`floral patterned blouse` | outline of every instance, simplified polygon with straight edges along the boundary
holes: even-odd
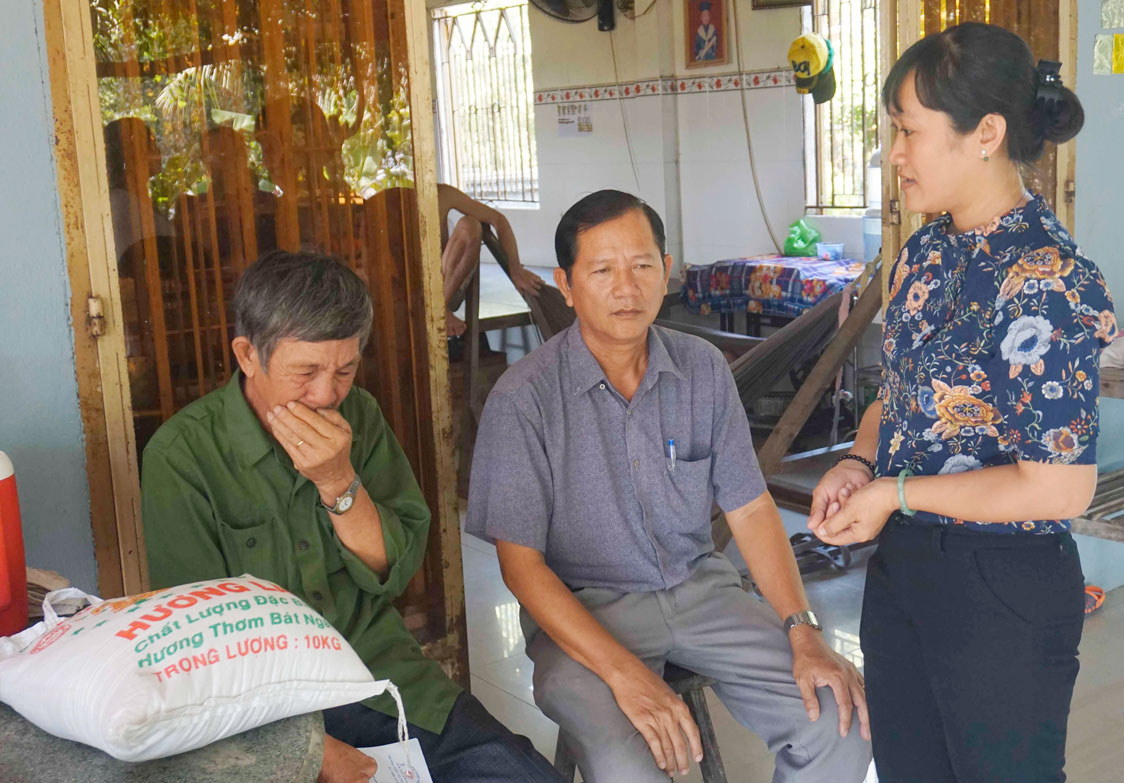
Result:
[[[1100,271],[1083,254],[1039,195],[1027,203],[997,218],[986,227],[958,235],[950,234],[951,216],[944,215],[913,234],[890,272],[890,297],[884,320],[882,406],[877,463],[880,475],[896,477],[906,467],[918,475],[954,473],[1022,461],[1093,464],[1098,426],[1099,352],[1118,335],[1112,301]],[[994,533],[1052,533],[1068,530],[1069,520],[1033,520],[1000,524],[977,523],[919,511],[910,524],[957,524]]]

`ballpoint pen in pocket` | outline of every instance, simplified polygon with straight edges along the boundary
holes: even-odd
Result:
[[[674,471],[676,462],[676,448],[674,439],[668,439],[667,444],[668,471]]]

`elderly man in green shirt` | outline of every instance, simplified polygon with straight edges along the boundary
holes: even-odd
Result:
[[[372,322],[372,304],[362,280],[336,260],[315,254],[272,251],[253,264],[242,277],[234,301],[236,333],[232,346],[240,368],[226,385],[184,408],[160,428],[145,449],[142,470],[143,516],[151,580],[155,588],[245,573],[271,580],[303,598],[345,636],[376,678],[388,678],[400,688],[412,734],[418,738],[435,781],[560,781],[559,777],[525,737],[513,735],[424,656],[393,604],[423,560],[430,515],[407,460],[372,396],[352,383]],[[385,696],[325,711],[326,742],[320,780],[326,783],[359,783],[374,774],[374,762],[354,748],[392,743],[397,737],[395,703]]]

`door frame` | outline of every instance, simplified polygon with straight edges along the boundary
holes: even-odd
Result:
[[[888,304],[889,276],[893,263],[905,242],[921,225],[921,216],[906,210],[901,205],[900,187],[888,159],[893,137],[891,125],[888,121],[879,123],[880,146],[882,151],[881,177],[882,181],[882,306],[883,312]],[[921,0],[881,0],[879,7],[880,17],[880,70],[884,79],[901,53],[921,37]],[[882,112],[881,101],[878,110]]]
[[[469,684],[468,644],[460,523],[457,501],[457,468],[454,460],[453,415],[445,321],[445,305],[441,267],[441,223],[438,205],[437,180],[438,159],[430,45],[430,18],[426,0],[404,0],[414,168],[421,250],[425,271],[424,290],[430,389],[434,420],[433,432],[440,507],[431,510],[434,520],[438,520],[441,540],[445,634],[443,638],[426,646],[423,651],[431,658],[440,661],[450,678],[467,688]]]
[[[89,1],[85,0],[44,0],[44,24],[55,130],[54,147],[71,297],[70,310],[74,334],[76,372],[85,440],[86,465],[99,593],[105,598],[138,593],[149,588],[141,515],[139,474],[116,251],[114,242]],[[423,286],[429,359],[429,386],[433,403],[435,460],[442,507],[431,510],[439,526],[443,559],[446,632],[435,651],[457,680],[468,680],[464,593],[452,439],[452,417],[444,321],[434,133],[428,48],[428,14],[424,0],[398,0],[404,10],[417,194],[422,251],[426,271]]]
[[[1076,199],[1075,176],[1076,138],[1057,146],[1056,191],[1055,203],[1057,216],[1072,234],[1076,235]],[[1059,56],[1062,61],[1061,76],[1063,83],[1076,93],[1078,77],[1077,61],[1078,57],[1078,19],[1077,0],[1060,0],[1059,5]]]
[[[44,26],[55,130],[54,142],[59,196],[71,294],[71,309],[80,410],[83,423],[91,518],[99,592],[105,598],[146,591],[148,584],[145,551],[140,521],[140,488],[122,313],[99,102],[90,8],[87,0],[44,0]]]

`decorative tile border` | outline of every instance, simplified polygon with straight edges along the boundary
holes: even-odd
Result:
[[[674,94],[721,92],[744,89],[755,89],[794,86],[793,72],[788,69],[773,70],[726,74],[703,77],[664,78],[614,84],[570,87],[535,92],[535,104],[549,104],[580,101],[614,100],[628,98]]]

